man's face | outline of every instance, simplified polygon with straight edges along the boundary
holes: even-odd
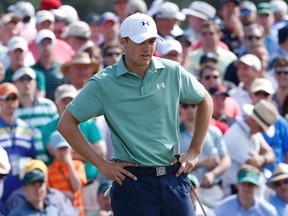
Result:
[[[200,76],[200,81],[206,89],[208,89],[210,88],[221,84],[221,75],[219,71],[214,69],[209,68],[205,68],[207,69],[204,69],[201,78]]]
[[[149,67],[151,59],[154,53],[156,45],[156,38],[151,38],[139,44],[135,43],[131,39],[127,38],[121,38],[121,43],[124,48],[125,58],[125,62],[128,69],[140,68],[142,67],[147,69]]]
[[[36,182],[23,186],[24,192],[25,190],[27,200],[31,203],[34,204],[34,203],[36,204],[40,202],[43,202],[47,194],[47,186],[45,182],[40,181],[36,181]]]
[[[258,186],[254,184],[247,182],[243,183],[238,183],[236,186],[238,190],[238,196],[242,198],[243,199],[249,200],[253,199],[254,196],[256,191],[258,188]]]
[[[250,83],[254,82],[253,81],[257,76],[257,74],[255,70],[250,66],[249,66],[242,62],[238,62],[237,65],[237,75],[239,80],[245,84]]]
[[[18,108],[19,106],[19,100],[17,95],[15,94],[11,94],[5,99],[0,99],[0,103],[1,113],[2,116],[10,116],[14,114]]]
[[[286,179],[282,179],[284,180],[277,181],[273,183],[273,188],[278,196],[284,201],[287,203],[288,201],[288,178]]]
[[[219,40],[219,34],[214,27],[210,26],[208,27],[201,28],[200,32],[201,36],[201,40],[203,44],[204,47],[212,48],[217,45],[217,43]]]
[[[18,89],[20,94],[20,97],[22,97],[34,95],[37,89],[37,85],[36,80],[32,79],[31,77],[27,75],[24,75],[16,81],[14,83]]]
[[[9,51],[9,53],[11,64],[12,65],[15,67],[21,68],[20,67],[24,66],[24,59],[26,54],[27,53],[22,50],[23,49],[18,48],[13,51]]]
[[[288,86],[288,66],[283,66],[285,67],[276,67],[275,70],[275,78],[278,84],[279,88],[285,88],[285,90]]]
[[[225,105],[225,101],[226,95],[222,94],[218,95],[216,95],[212,97],[213,99],[214,108],[213,111],[213,116],[218,117],[219,117],[224,113]]]

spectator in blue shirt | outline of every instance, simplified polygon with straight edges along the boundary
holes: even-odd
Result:
[[[272,216],[277,216],[277,211],[273,206],[263,199],[257,197],[255,194],[259,186],[259,176],[260,172],[259,169],[251,165],[246,164],[242,166],[238,171],[237,176],[238,182],[236,186],[238,190],[238,194],[232,195],[226,198],[216,206],[215,211],[216,216],[232,216],[236,215],[247,216],[251,215]]]
[[[284,210],[286,206],[288,209],[288,164],[284,163],[279,163],[276,167],[271,178],[268,180],[267,185],[272,188],[275,192],[275,194],[269,198],[269,202],[273,205],[274,205],[277,210],[279,216],[284,216]]]

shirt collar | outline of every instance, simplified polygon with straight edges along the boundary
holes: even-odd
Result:
[[[131,73],[126,67],[124,61],[125,57],[125,53],[119,60],[116,64],[116,75],[117,77],[127,73]],[[149,69],[156,73],[159,70],[157,69],[165,68],[165,67],[158,59],[158,58],[153,56],[151,60],[151,65],[150,63]]]

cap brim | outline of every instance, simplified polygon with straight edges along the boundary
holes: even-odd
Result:
[[[268,180],[266,184],[270,187],[272,187],[274,182],[280,181],[286,179],[288,179],[288,172],[287,174],[283,174],[275,177],[273,177],[269,180]]]
[[[247,176],[245,177],[244,177],[239,180],[238,179],[238,183],[251,183],[258,186],[259,185],[259,181],[256,180],[256,179],[249,177],[251,176]]]
[[[160,38],[158,39],[163,40],[158,34],[154,35],[150,35],[152,34],[148,32],[145,32],[145,33],[133,36],[129,36],[130,39],[134,42],[138,44],[139,44],[151,38]]]
[[[208,17],[205,15],[199,12],[192,10],[188,8],[184,8],[186,9],[182,9],[182,11],[185,15],[189,15],[194,16],[200,18],[204,20],[208,20]]]

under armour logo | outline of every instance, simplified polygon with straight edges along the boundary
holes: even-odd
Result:
[[[156,86],[158,90],[162,88],[163,88],[167,87],[165,85],[165,83],[158,83],[160,84],[156,84]]]
[[[144,21],[143,19],[140,23],[141,27],[146,29],[150,28],[150,24],[149,20],[144,19]]]

